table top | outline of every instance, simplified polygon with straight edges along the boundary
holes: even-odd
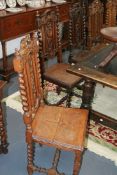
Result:
[[[22,9],[23,10],[15,13],[11,12],[8,12],[5,8],[4,10],[0,10],[0,19],[1,19],[8,16],[13,16],[19,14],[26,13],[39,10],[41,11],[41,10],[54,7],[59,6],[66,5],[67,4],[71,4],[69,2],[59,3],[46,2],[45,4],[41,6],[36,8],[35,6],[35,8],[27,7],[28,6],[19,7],[17,7]]]
[[[103,73],[105,72],[100,72],[100,70],[93,68],[85,66],[81,64],[77,64],[73,66],[72,66],[68,69],[66,70],[70,73],[80,76],[84,78],[86,78],[90,79],[94,81],[102,84],[113,88],[116,89],[117,89],[117,76],[111,74]]]
[[[108,69],[106,68],[110,65],[109,64],[111,65],[111,62],[110,62],[105,66],[101,67],[99,66],[103,63],[106,63],[107,56],[109,55],[113,48],[113,44],[109,44],[111,45],[108,45],[104,48],[102,49],[93,56],[89,57],[88,59],[84,61],[80,61],[79,63],[75,65],[70,67],[67,71],[73,74],[80,76],[84,78],[86,78],[90,79],[94,81],[110,87],[116,89],[117,89],[117,71],[116,73],[112,71],[107,71]],[[117,63],[117,62],[114,62],[115,66]]]

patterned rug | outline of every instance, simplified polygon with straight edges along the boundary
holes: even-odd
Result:
[[[92,120],[90,120],[89,124],[88,122],[87,136],[85,144],[88,149],[93,152],[97,154],[113,161],[117,166],[117,130],[114,130],[102,124],[98,123],[96,123]],[[56,92],[56,85],[49,83],[47,81],[46,88],[48,91],[48,93],[46,94],[48,102],[52,104],[57,103],[64,95],[65,97],[65,92],[61,92],[59,96]],[[19,112],[23,113],[20,96],[19,91],[15,93],[3,100],[6,104],[8,106],[18,111]],[[74,96],[73,95],[71,106],[76,108],[79,107],[80,107],[81,101],[81,99]],[[93,104],[93,108],[96,108],[100,110],[102,109],[97,104],[99,99],[100,99],[98,95],[95,92],[95,99]],[[82,94],[82,91],[75,89],[74,90],[75,92],[79,94]],[[98,88],[97,86],[97,91],[101,89],[100,84]],[[116,115],[112,114],[114,119]],[[65,101],[62,105],[66,105]],[[105,111],[107,111],[106,108]],[[104,111],[104,106],[103,109]],[[108,92],[108,89],[107,90]]]

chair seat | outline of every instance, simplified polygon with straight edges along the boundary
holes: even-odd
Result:
[[[69,73],[66,71],[69,67],[70,66],[69,64],[59,63],[57,64],[56,64],[47,69],[45,73],[44,74],[44,78],[49,81],[51,81],[56,84],[60,85],[66,88],[73,88],[78,82],[79,84],[79,80],[80,82],[82,78],[75,75],[73,75]]]
[[[87,119],[88,115],[88,111],[84,109],[79,109],[67,108],[52,106],[44,106],[40,107],[36,114],[36,116],[32,124],[33,135],[33,139],[44,144],[50,144],[51,146],[55,146],[62,149],[67,150],[79,150],[83,151],[84,136],[86,131]]]
[[[115,42],[117,42],[117,27],[109,27],[101,29],[100,33],[101,31],[101,33],[104,37],[105,38],[110,41]]]

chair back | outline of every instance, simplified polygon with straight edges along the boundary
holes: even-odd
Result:
[[[40,48],[41,56],[44,58],[53,58],[55,56],[58,49],[58,42],[59,28],[58,30],[59,20],[57,11],[56,9],[54,10],[47,10],[43,13],[42,14],[38,13],[37,13],[36,17],[37,21],[38,34],[40,43]]]
[[[38,35],[40,47],[39,48],[40,58],[41,70],[42,76],[45,71],[45,66],[44,64],[46,60],[55,58],[56,55],[57,57],[57,61],[58,63],[62,62],[62,49],[60,36],[59,27],[59,15],[58,10],[56,7],[54,10],[50,9],[51,10],[47,10],[43,13],[42,14],[37,12],[36,18],[37,23]]]
[[[32,118],[34,113],[35,113],[41,102],[42,96],[41,78],[40,71],[39,60],[38,56],[39,46],[37,37],[33,34],[33,35],[31,38],[29,34],[26,38],[25,38],[21,40],[20,49],[18,50],[16,50],[15,55],[13,62],[15,71],[19,74],[19,79],[21,95],[23,107],[25,114],[31,116]]]
[[[103,26],[103,14],[104,10],[103,3],[99,0],[95,0],[92,2],[91,3],[88,8],[88,24],[87,29],[88,27],[88,32],[87,45],[89,49],[93,46],[102,41],[101,40],[100,30]]]

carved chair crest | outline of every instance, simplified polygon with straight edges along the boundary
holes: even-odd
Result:
[[[28,115],[32,117],[39,105],[40,105],[42,97],[43,92],[42,94],[41,80],[40,73],[39,60],[38,56],[39,46],[37,38],[38,37],[33,34],[32,39],[31,41],[30,35],[29,35],[21,41],[20,50],[16,50],[14,61],[15,66],[15,70],[19,73],[19,79],[20,83],[21,95],[23,106],[24,112],[25,110],[25,115]],[[30,82],[30,84],[26,83],[29,82]],[[39,67],[39,72],[38,70]]]

